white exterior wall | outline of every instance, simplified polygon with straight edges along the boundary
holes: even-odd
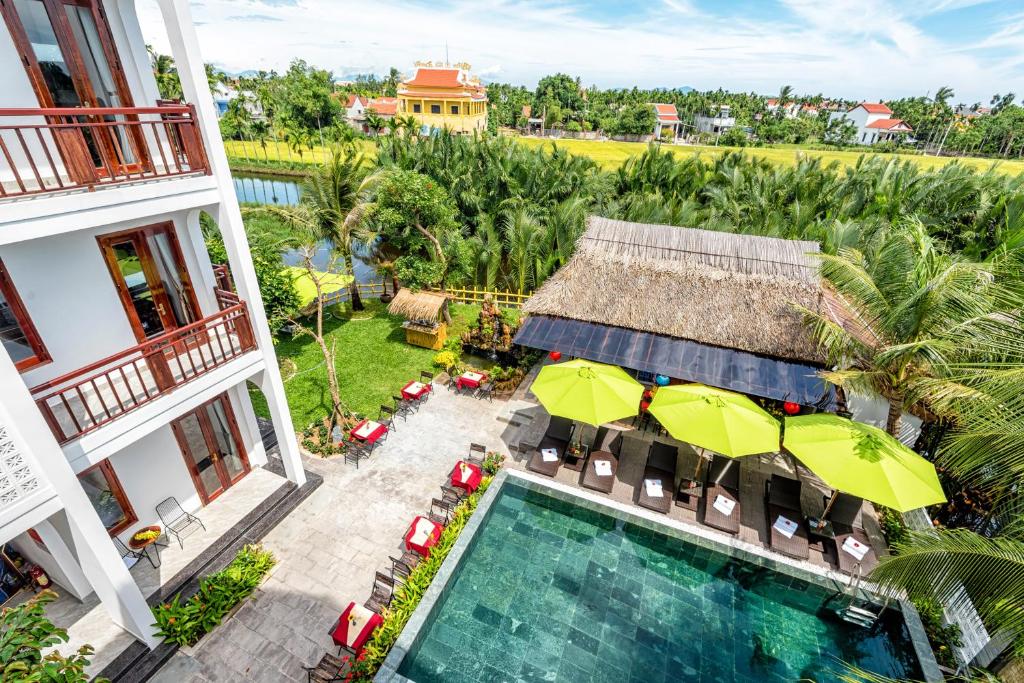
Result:
[[[29,388],[138,344],[97,240],[101,236],[133,228],[169,221],[173,223],[189,275],[203,315],[212,315],[217,309],[212,297],[213,277],[205,250],[200,260],[184,211],[176,214],[135,218],[108,225],[72,232],[57,238],[44,238],[0,246],[0,258],[6,266],[29,315],[53,360],[23,373],[22,377]]]
[[[19,374],[7,354],[0,349],[0,473],[17,472],[26,477],[16,486],[0,485],[0,543],[14,539],[70,593],[80,597],[95,591],[114,621],[151,647],[156,645],[151,613],[75,476],[93,463],[108,458],[139,520],[132,528],[157,521],[155,504],[173,494],[187,510],[199,508],[200,501],[169,422],[215,396],[228,393],[251,468],[267,463],[245,382],[250,379],[262,389],[269,405],[289,478],[301,486],[305,479],[251,259],[187,3],[183,0],[159,0],[187,102],[196,105],[198,126],[212,166],[212,174],[38,195],[0,203],[0,254],[29,315],[53,361]],[[237,291],[248,308],[259,350],[240,356],[62,447],[56,441],[27,389],[138,344],[96,239],[99,235],[171,220],[203,315],[217,311],[212,291],[214,279],[199,226],[200,211],[208,211],[221,226]],[[152,106],[158,97],[133,0],[103,0],[108,20],[135,106]],[[0,28],[0,108],[40,106],[4,23]],[[43,538],[49,554],[24,534],[34,526]]]
[[[858,107],[848,112],[833,112],[830,116],[840,119],[845,118],[856,126],[856,143],[870,145],[882,140],[884,130],[866,127],[870,124],[878,120],[890,118],[891,114],[870,113],[862,107]]]

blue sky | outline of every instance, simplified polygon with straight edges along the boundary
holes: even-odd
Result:
[[[294,56],[342,74],[385,71],[392,65],[407,73],[417,59],[443,59],[446,43],[452,61],[468,61],[484,78],[532,85],[545,74],[561,71],[580,76],[586,85],[615,86],[722,88],[771,94],[787,83],[801,93],[822,93],[854,99],[877,99],[926,94],[944,85],[953,87],[958,103],[988,102],[993,94],[1013,91],[1024,97],[1024,2],[1013,0],[656,0],[620,3],[614,0],[250,0],[192,0],[204,58],[229,71],[285,68]],[[139,14],[147,40],[166,50],[166,39],[154,0],[138,0]]]

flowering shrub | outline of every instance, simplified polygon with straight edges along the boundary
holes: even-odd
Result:
[[[382,614],[383,622],[373,634],[356,660],[344,659],[351,666],[344,679],[345,683],[370,683],[427,590],[448,554],[475,510],[479,500],[492,482],[493,477],[487,476],[482,481],[478,489],[457,506],[436,545],[432,547],[430,555],[418,564],[404,583],[398,587],[390,605]]]
[[[176,595],[171,602],[153,608],[159,635],[180,646],[193,645],[206,633],[216,627],[230,610],[255,590],[265,575],[276,563],[274,556],[259,545],[246,545],[225,569],[202,579],[198,592],[182,604],[180,594]]]

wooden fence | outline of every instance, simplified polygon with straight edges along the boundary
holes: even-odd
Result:
[[[361,298],[374,298],[379,299],[383,294],[388,293],[389,288],[385,282],[377,283],[358,283],[357,288]],[[325,305],[334,305],[350,301],[350,288],[347,286],[324,295],[323,297]]]
[[[516,308],[520,309],[525,301],[533,294],[519,292],[486,290],[474,287],[470,288],[450,288],[443,291],[452,301],[463,303],[482,303],[488,294],[493,302],[500,307]],[[441,291],[436,289],[432,291]]]

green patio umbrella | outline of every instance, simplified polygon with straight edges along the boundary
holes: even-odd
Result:
[[[780,423],[745,395],[700,384],[685,384],[664,387],[658,390],[648,409],[675,439],[731,457],[735,457],[779,450]],[[699,478],[699,463],[694,478]]]
[[[582,359],[576,359],[567,362],[546,366],[540,372],[531,389],[550,414],[594,425],[599,425],[637,414],[644,387],[620,368]]]
[[[832,414],[824,413],[785,418],[784,447],[832,488],[857,496],[902,512],[946,501],[933,465],[883,430]]]

